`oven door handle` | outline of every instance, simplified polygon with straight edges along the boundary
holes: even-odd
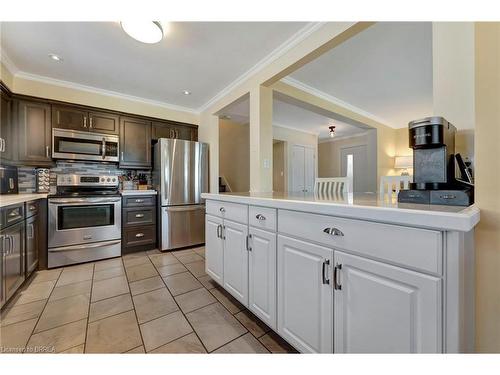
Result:
[[[60,252],[77,250],[88,249],[98,248],[108,246],[116,245],[121,243],[121,240],[112,240],[114,241],[98,242],[100,243],[88,244],[74,245],[48,249],[48,252]]]
[[[55,199],[51,198],[53,199],[49,199],[49,203],[52,204],[69,204],[90,203],[114,203],[119,202],[122,200],[119,198],[99,198],[77,199],[73,199],[69,200],[65,199]]]

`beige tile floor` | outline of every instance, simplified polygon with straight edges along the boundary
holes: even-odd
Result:
[[[3,311],[0,318],[0,353],[24,352],[29,353],[252,353],[295,353],[294,349],[279,337],[214,282],[204,272],[205,247],[162,253],[157,250],[126,255],[120,258],[38,272],[34,276],[31,281]]]

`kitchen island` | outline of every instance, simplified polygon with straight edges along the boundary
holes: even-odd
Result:
[[[474,254],[473,229],[480,219],[477,207],[461,207],[399,204],[393,200],[381,199],[375,194],[349,194],[326,198],[305,194],[273,193],[202,194],[206,201],[206,272],[226,290],[281,336],[301,352],[330,353],[387,352],[417,352],[438,353],[471,352],[474,347]]]

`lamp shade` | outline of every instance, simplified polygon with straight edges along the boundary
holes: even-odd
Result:
[[[395,159],[395,163],[394,168],[397,169],[402,169],[413,168],[413,157],[411,156],[396,156]]]

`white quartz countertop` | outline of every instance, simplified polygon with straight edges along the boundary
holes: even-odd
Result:
[[[22,194],[14,194],[0,195],[0,207],[3,207],[15,204],[27,202],[32,200],[39,199],[47,198],[48,194],[40,193],[24,193],[26,194],[20,193]]]
[[[154,190],[122,190],[121,193],[122,196],[133,195],[156,195],[158,191]]]
[[[387,223],[408,226],[432,229],[469,232],[479,222],[480,216],[479,209],[473,205],[468,207],[416,204],[398,203],[396,198],[388,199],[381,199],[377,193],[360,193],[340,195],[335,198],[321,199],[312,194],[302,193],[223,193],[219,194],[203,193],[202,198],[215,200],[306,212]]]

